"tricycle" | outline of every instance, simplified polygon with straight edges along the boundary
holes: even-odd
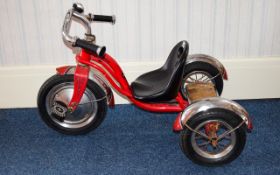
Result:
[[[40,116],[49,127],[64,134],[74,135],[85,134],[97,128],[105,118],[108,107],[114,108],[114,95],[112,89],[138,107],[144,110],[161,113],[168,112],[179,113],[173,124],[173,131],[180,133],[180,145],[184,154],[194,162],[203,165],[213,166],[228,163],[237,158],[244,148],[246,141],[246,133],[252,130],[252,124],[247,111],[236,102],[219,97],[223,89],[223,79],[227,80],[227,73],[223,65],[216,59],[210,56],[201,54],[188,55],[190,45],[184,40],[175,45],[163,66],[157,69],[139,76],[136,80],[129,84],[121,68],[112,56],[106,53],[106,47],[96,45],[96,39],[91,30],[91,22],[102,22],[115,23],[115,16],[109,16],[90,14],[85,14],[83,4],[75,3],[68,11],[65,17],[62,29],[62,34],[65,44],[72,48],[79,48],[76,58],[77,65],[58,67],[56,74],[48,79],[40,88],[37,101]],[[72,21],[76,21],[84,26],[86,30],[84,39],[69,35]]]

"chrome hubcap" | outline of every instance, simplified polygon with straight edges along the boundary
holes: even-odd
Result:
[[[69,83],[63,83],[53,87],[46,97],[46,107],[48,114],[53,121],[57,124],[63,127],[68,128],[80,128],[85,126],[89,123],[93,121],[96,115],[98,106],[96,101],[93,101],[97,99],[96,98],[92,92],[88,89],[86,89],[84,93],[80,102],[83,105],[78,105],[77,109],[72,113],[67,112],[65,111],[65,107],[67,106],[71,99],[73,94],[74,88],[73,82]],[[58,116],[59,117],[64,117],[64,119],[63,120],[59,120]]]

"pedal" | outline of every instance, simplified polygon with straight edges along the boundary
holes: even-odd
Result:
[[[67,111],[67,104],[66,106],[63,102],[57,101],[56,100],[53,104],[52,108],[51,110],[54,117],[60,121],[63,122],[66,117]]]

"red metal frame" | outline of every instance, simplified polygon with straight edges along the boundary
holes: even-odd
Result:
[[[173,130],[174,132],[178,132],[182,130],[183,128],[183,126],[181,124],[181,117],[182,113],[179,113],[176,118],[173,124]]]
[[[134,104],[140,108],[141,108],[148,111],[155,112],[182,112],[189,104],[188,102],[184,100],[180,93],[179,92],[176,98],[177,103],[175,104],[163,103],[148,103],[140,101],[134,98],[130,87],[126,79],[122,70],[116,61],[109,54],[105,54],[102,58],[95,55],[90,54],[85,50],[83,48],[79,55],[76,56],[77,63],[80,64],[89,66],[95,69],[101,73],[108,81],[113,88],[121,94],[125,96]],[[66,69],[63,66],[62,71]]]
[[[138,100],[133,97],[132,91],[128,83],[122,70],[116,61],[110,55],[106,54],[102,58],[95,55],[89,54],[86,50],[82,49],[82,51],[76,57],[77,64],[74,76],[74,93],[72,98],[68,106],[68,110],[74,111],[79,103],[86,88],[87,81],[89,76],[89,67],[91,67],[98,71],[107,79],[110,84],[116,91],[125,96],[134,104],[140,108],[148,111],[155,112],[179,112],[179,114],[173,125],[173,131],[179,131],[183,129],[180,122],[180,116],[182,111],[189,105],[188,101],[184,100],[179,92],[176,98],[177,103],[153,103],[143,102]],[[64,75],[70,68],[70,66],[64,66],[56,69],[59,75]],[[114,99],[113,96],[110,102],[110,105],[114,106]]]
[[[189,105],[188,101],[184,100],[179,91],[176,99],[177,103],[151,103],[140,101],[134,98],[133,93],[129,85],[121,68],[115,60],[109,54],[105,54],[102,58],[95,55],[89,54],[86,50],[82,49],[80,54],[76,55],[76,59],[77,63],[76,70],[74,76],[74,93],[72,99],[68,105],[69,109],[73,111],[79,103],[85,90],[89,74],[89,68],[91,67],[100,72],[115,90],[124,96],[125,96],[134,104],[140,108],[148,111],[155,112],[179,112],[179,113],[173,125],[173,130],[178,132],[182,130],[183,128],[180,121],[181,117],[181,112]],[[65,66],[57,68],[57,72],[62,75],[66,73],[71,68],[68,66]],[[114,98],[112,97],[110,101],[110,105],[114,107]],[[250,121],[248,128],[250,129],[253,127]],[[227,73],[225,73],[225,77],[227,78]]]

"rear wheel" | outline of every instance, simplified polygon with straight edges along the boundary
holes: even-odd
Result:
[[[226,134],[231,131],[240,124],[242,120],[230,111],[223,110],[221,111],[203,112],[196,115],[192,120],[188,122],[188,126],[192,128],[196,133],[186,128],[181,132],[181,148],[185,155],[189,158],[194,162],[202,165],[215,166],[220,165],[231,162],[238,157],[241,153],[245,145],[246,141],[246,131],[244,125],[230,133]]]
[[[195,62],[187,65],[185,67],[183,78],[183,80],[181,84],[181,88],[180,91],[183,97],[187,100],[189,95],[188,96],[187,86],[188,84],[193,83],[213,83],[215,86],[217,93],[217,95],[221,95],[223,90],[223,78],[218,69],[211,65],[211,64],[203,62]]]
[[[87,86],[79,105],[75,111],[71,113],[67,111],[67,106],[71,99],[73,94],[74,88],[74,75],[54,75],[43,84],[39,92],[37,102],[40,115],[44,122],[50,127],[55,130],[64,134],[76,135],[81,134],[85,134],[98,127],[101,123],[105,117],[107,109],[106,96],[105,92],[94,82],[90,80],[88,80]]]

